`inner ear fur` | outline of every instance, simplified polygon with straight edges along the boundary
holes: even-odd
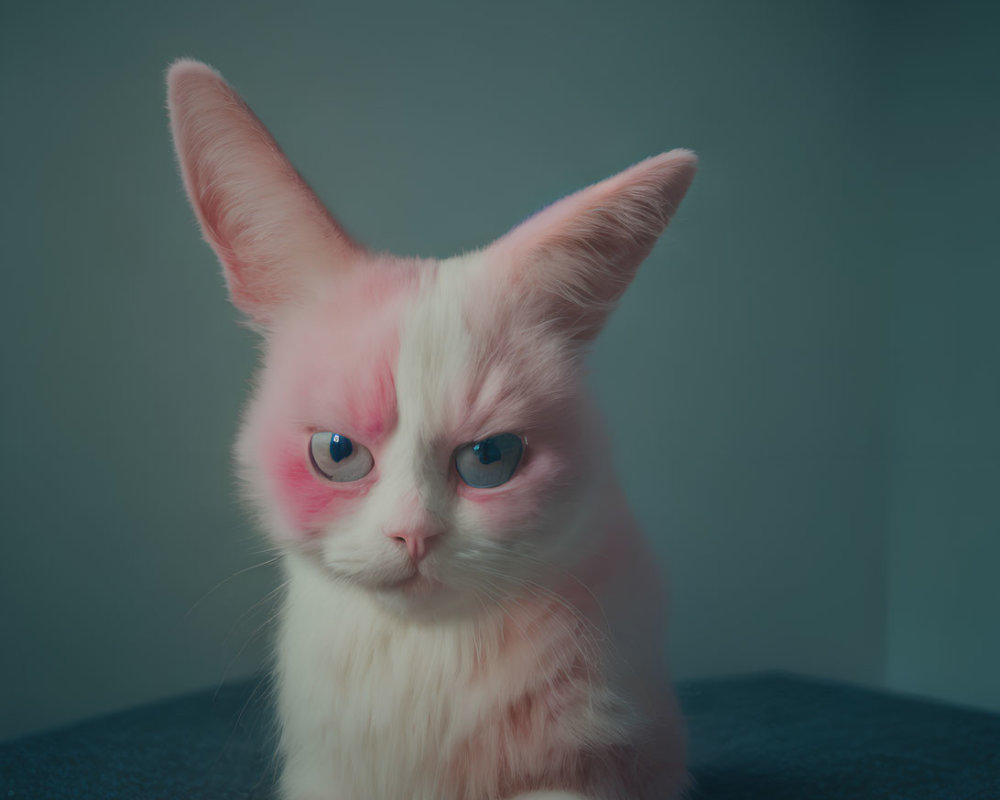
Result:
[[[257,322],[265,323],[277,308],[302,292],[316,275],[332,270],[346,269],[362,249],[352,241],[291,164],[267,129],[232,87],[213,69],[197,61],[181,60],[171,66],[167,79],[171,130],[186,191],[204,236],[221,261],[233,303]]]

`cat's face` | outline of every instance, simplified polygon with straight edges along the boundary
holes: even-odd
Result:
[[[372,260],[359,264],[356,278],[336,282],[273,323],[257,392],[250,405],[238,450],[242,470],[272,535],[282,544],[306,552],[335,577],[359,583],[395,605],[440,608],[491,600],[522,580],[543,581],[546,566],[571,562],[567,549],[586,546],[578,516],[587,505],[585,487],[596,466],[606,457],[599,433],[584,429],[575,354],[556,333],[539,331],[491,293],[490,282],[481,280],[489,264],[482,255],[437,263]]]
[[[693,177],[693,156],[682,150],[659,156],[551,206],[481,252],[439,262],[376,256],[350,240],[297,175],[257,119],[215,72],[195,62],[180,62],[170,72],[170,102],[173,129],[185,183],[206,237],[223,262],[233,301],[252,318],[265,337],[265,358],[237,446],[241,470],[268,532],[282,547],[302,552],[335,579],[364,587],[402,613],[477,610],[525,583],[541,583],[586,552],[596,516],[594,483],[604,474],[611,455],[584,399],[580,383],[580,356],[666,223]]]

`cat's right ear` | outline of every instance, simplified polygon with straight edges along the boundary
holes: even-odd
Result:
[[[196,61],[184,59],[173,63],[168,73],[168,104],[173,138],[185,188],[205,237],[221,261],[233,303],[265,328],[277,308],[304,292],[320,273],[347,268],[363,250],[348,237],[281,151],[277,143],[248,106],[214,69]]]

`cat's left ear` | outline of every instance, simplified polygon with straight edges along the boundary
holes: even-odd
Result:
[[[516,227],[486,250],[491,270],[499,270],[506,286],[521,301],[537,307],[537,314],[576,340],[588,340],[596,336],[608,315],[675,212],[694,177],[697,159],[690,150],[676,149],[641,162],[616,175],[558,201]]]

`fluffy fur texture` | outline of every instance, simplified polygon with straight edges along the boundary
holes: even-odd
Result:
[[[582,354],[674,212],[694,174],[694,156],[681,149],[657,156],[548,207],[482,251],[438,262],[372,254],[351,240],[315,197],[253,113],[215,71],[195,61],[179,61],[168,74],[171,123],[184,183],[206,239],[221,259],[232,300],[263,333],[264,360],[237,445],[239,468],[267,532],[282,549],[288,581],[278,641],[277,680],[283,766],[280,791],[287,800],[508,800],[512,798],[660,799],[678,796],[684,781],[683,731],[661,657],[664,602],[659,580],[611,471],[608,444],[581,385]],[[523,458],[510,481],[490,490],[466,485],[455,472],[455,448],[506,431],[526,442]],[[318,474],[309,457],[309,438],[316,431],[335,431],[370,449],[375,467],[361,480],[337,484]]]

